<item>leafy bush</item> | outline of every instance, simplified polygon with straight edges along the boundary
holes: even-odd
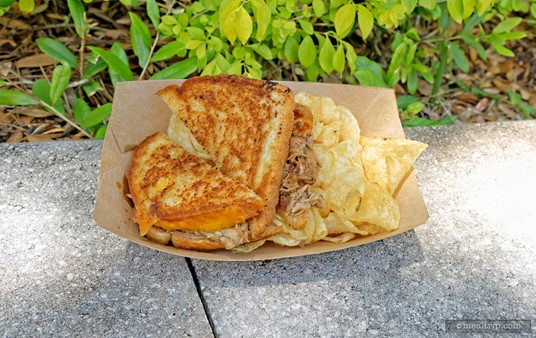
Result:
[[[31,105],[38,104],[89,135],[99,138],[104,136],[107,119],[112,109],[109,102],[92,110],[86,99],[103,88],[97,78],[103,78],[114,86],[117,82],[146,79],[172,79],[185,78],[194,74],[211,75],[224,72],[258,78],[330,81],[384,87],[403,86],[408,95],[398,98],[401,115],[406,125],[449,124],[453,118],[433,122],[417,115],[425,106],[414,97],[420,78],[432,86],[432,98],[440,94],[445,74],[455,71],[468,73],[470,69],[464,50],[473,48],[483,60],[487,59],[486,46],[490,46],[499,54],[510,57],[515,53],[506,46],[507,41],[525,38],[526,33],[513,30],[523,21],[515,13],[529,13],[536,18],[536,1],[518,0],[445,0],[387,0],[383,1],[315,0],[296,1],[266,0],[203,0],[194,2],[121,0],[129,9],[131,47],[138,64],[131,64],[128,52],[117,42],[107,49],[97,46],[86,46],[86,38],[92,34],[93,27],[87,17],[87,8],[92,5],[92,0],[67,0],[69,12],[80,41],[80,47],[76,54],[57,41],[45,37],[36,41],[39,49],[59,62],[53,72],[50,83],[40,79],[34,82],[31,94],[11,83],[16,89],[0,90],[0,105]],[[35,6],[34,0],[0,0],[0,14],[5,13],[15,3],[20,11],[31,13]],[[75,80],[80,83],[74,102],[67,102],[63,91]],[[416,28],[416,22],[431,27],[432,34],[421,36]],[[490,31],[486,22],[500,22]],[[376,58],[364,55],[362,51],[372,51]],[[387,50],[377,50],[379,46],[389,46]],[[535,114],[527,109],[527,118]]]

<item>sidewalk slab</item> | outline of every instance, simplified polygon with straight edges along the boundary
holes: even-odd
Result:
[[[182,258],[147,249],[124,240],[96,226],[91,215],[94,204],[102,143],[97,141],[82,141],[33,144],[0,145],[0,278],[0,337],[94,336],[101,337],[211,337],[212,332],[186,261]]]
[[[416,175],[430,214],[427,224],[397,236],[362,246],[315,256],[259,262],[216,262],[192,260],[217,335],[222,337],[311,336],[351,337],[362,336],[424,337],[445,335],[445,320],[490,319],[529,319],[536,320],[536,260],[536,122],[518,122],[407,129],[407,137],[428,143],[429,147],[415,165]],[[457,336],[453,332],[445,336]]]

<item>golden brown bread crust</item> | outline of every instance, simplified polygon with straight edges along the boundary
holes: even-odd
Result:
[[[255,191],[264,200],[265,208],[261,214],[250,221],[250,240],[256,240],[268,237],[282,230],[274,228],[272,224],[279,195],[279,188],[282,178],[284,166],[289,150],[289,140],[293,125],[294,96],[291,90],[285,86],[267,81],[248,79],[244,77],[225,75],[191,78],[183,82],[181,86],[169,86],[156,93],[166,102],[173,112],[190,130],[193,136],[212,158],[223,174],[235,178]]]
[[[135,151],[128,177],[130,192],[136,208],[136,220],[140,226],[140,234],[144,236],[152,225],[157,224],[168,230],[184,229],[191,230],[218,230],[231,227],[259,213],[263,206],[263,201],[251,190],[236,180],[223,176],[217,169],[210,166],[202,160],[195,156],[190,154],[163,133],[155,133],[139,144]],[[199,224],[204,224],[210,228],[203,229]]]

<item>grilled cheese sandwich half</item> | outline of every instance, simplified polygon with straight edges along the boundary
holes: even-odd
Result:
[[[179,230],[198,231],[219,231],[233,227],[260,213],[265,207],[263,200],[252,190],[245,185],[234,179],[223,175],[218,169],[207,164],[203,159],[191,154],[162,132],[151,135],[139,144],[134,153],[131,167],[129,171],[128,178],[130,193],[135,205],[135,219],[140,229],[140,235],[144,236],[153,225],[169,231]]]

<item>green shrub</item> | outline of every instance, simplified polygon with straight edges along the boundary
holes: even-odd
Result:
[[[527,34],[513,30],[523,21],[516,13],[529,13],[536,18],[536,1],[518,0],[386,0],[382,1],[316,0],[297,1],[265,0],[203,0],[185,4],[171,0],[159,2],[152,0],[143,1],[121,0],[129,9],[131,51],[126,51],[116,42],[108,49],[85,45],[86,37],[93,33],[85,13],[92,0],[67,0],[69,11],[81,43],[78,56],[55,40],[43,38],[36,41],[42,52],[59,61],[49,84],[41,80],[35,82],[31,94],[15,90],[0,90],[0,105],[39,104],[78,127],[90,136],[103,137],[111,106],[105,105],[92,110],[84,100],[102,87],[95,79],[99,75],[113,83],[138,79],[170,79],[185,78],[194,74],[212,75],[224,72],[257,78],[288,79],[315,81],[332,80],[347,83],[393,88],[402,84],[409,96],[398,102],[402,117],[408,126],[453,123],[452,119],[430,121],[417,116],[424,105],[414,97],[420,78],[432,85],[432,97],[440,94],[445,74],[454,71],[469,72],[470,68],[464,50],[472,47],[484,61],[488,45],[499,54],[511,57],[515,53],[506,47],[506,41],[524,38]],[[72,79],[85,80],[69,115],[65,110],[63,92]],[[379,44],[389,44],[389,52],[375,60],[355,52],[364,48],[372,51]],[[420,36],[415,26],[417,20],[435,28],[432,35]],[[16,3],[20,11],[31,12],[34,7],[34,0],[21,0]],[[6,12],[16,1],[0,0],[0,14]],[[491,31],[486,31],[484,24],[493,20],[501,20]],[[136,54],[137,66],[129,63],[128,53]],[[88,58],[83,57],[86,51],[92,52]]]

